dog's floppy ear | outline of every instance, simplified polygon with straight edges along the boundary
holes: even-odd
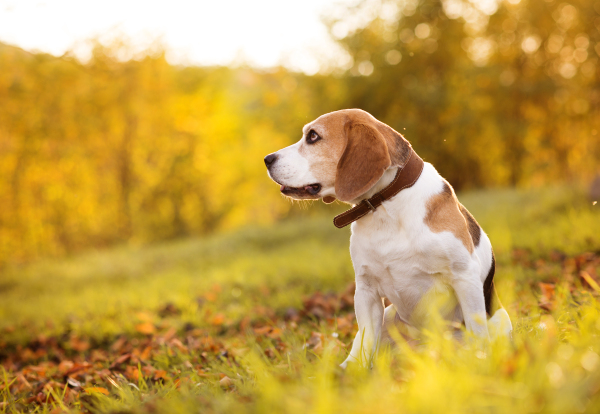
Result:
[[[359,123],[346,125],[346,131],[347,143],[343,154],[338,163],[335,184],[336,197],[342,201],[350,201],[365,193],[380,179],[385,171],[392,164],[385,139],[377,129],[369,125]]]

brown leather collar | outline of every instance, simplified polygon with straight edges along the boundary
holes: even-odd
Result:
[[[393,181],[385,188],[368,199],[364,200],[351,209],[335,217],[333,221],[336,228],[342,228],[366,215],[371,211],[375,211],[383,202],[390,199],[404,189],[413,186],[421,175],[424,165],[424,161],[411,149],[411,153],[408,161],[405,166],[399,169]]]

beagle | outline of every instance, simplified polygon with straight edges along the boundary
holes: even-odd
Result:
[[[357,109],[346,109],[325,114],[304,126],[302,138],[297,143],[268,155],[264,159],[270,178],[280,185],[280,192],[294,199],[322,199],[327,203],[337,200],[356,206],[333,221],[339,228],[351,222],[350,251],[356,277],[355,310],[359,329],[348,357],[341,366],[357,361],[364,365],[370,362],[393,325],[403,335],[417,332],[431,322],[432,307],[447,321],[465,324],[468,331],[485,339],[499,335],[510,335],[512,326],[507,312],[501,306],[490,320],[495,262],[490,240],[467,209],[460,204],[451,186],[430,163],[424,163],[402,135],[364,111]],[[384,309],[383,297],[392,304]]]

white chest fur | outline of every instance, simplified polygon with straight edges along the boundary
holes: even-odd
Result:
[[[355,270],[357,283],[368,289],[375,290],[380,297],[387,297],[394,305],[401,319],[417,327],[425,322],[423,312],[415,312],[416,308],[423,309],[423,298],[433,299],[431,292],[449,296],[450,302],[441,310],[444,316],[451,319],[462,318],[451,292],[452,266],[462,262],[469,262],[475,259],[450,232],[434,233],[423,223],[427,212],[427,201],[443,187],[443,180],[431,164],[426,163],[422,175],[414,186],[403,191],[371,213],[352,224],[352,234],[350,242],[350,251]]]

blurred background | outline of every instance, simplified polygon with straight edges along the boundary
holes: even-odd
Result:
[[[536,187],[557,183],[587,186],[600,171],[600,1],[588,0],[471,0],[402,0],[330,1],[174,2],[162,7],[139,1],[101,2],[0,0],[0,267],[124,243],[142,244],[228,230],[251,224],[266,224],[322,208],[301,209],[280,196],[277,186],[266,177],[263,156],[300,139],[302,125],[327,111],[355,107],[364,109],[405,135],[424,159],[432,163],[459,190],[488,187]]]

